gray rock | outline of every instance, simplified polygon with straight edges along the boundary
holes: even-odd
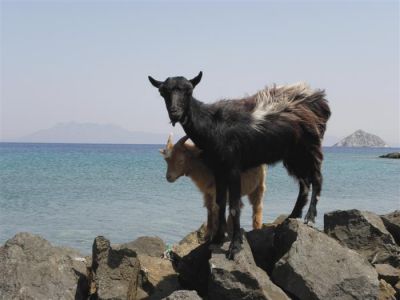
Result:
[[[385,215],[381,215],[381,218],[387,230],[390,232],[394,239],[397,244],[400,245],[400,211],[398,210],[397,210],[393,212]]]
[[[287,292],[300,300],[333,299],[358,299],[362,300],[378,298],[379,284],[376,271],[364,258],[354,251],[344,247],[335,240],[321,232],[304,224],[298,220],[290,219],[277,227],[275,234],[275,244],[278,260],[272,273],[272,280]]]
[[[391,265],[387,264],[376,264],[374,266],[378,274],[378,278],[381,279],[385,280],[385,281],[393,286],[395,286],[400,280],[400,269],[392,267]]]
[[[249,244],[255,261],[258,267],[271,274],[275,262],[273,261],[274,253],[274,248],[275,228],[277,225],[272,224],[268,226],[264,226],[262,229],[256,229],[246,233],[247,240]]]
[[[54,247],[47,241],[39,236],[27,233],[19,233],[6,242],[4,246],[0,247],[0,299],[86,299],[88,291],[85,260],[78,251],[62,247]]]
[[[208,262],[211,256],[211,251],[208,244],[202,244],[180,259],[178,263],[177,270],[179,274],[179,281],[182,287],[188,289],[192,290],[196,290],[199,295],[203,297],[208,294],[208,279],[210,274],[210,270]]]
[[[282,290],[271,281],[266,273],[255,264],[250,247],[245,237],[243,237],[242,249],[235,256],[234,260],[228,260],[226,257],[230,242],[225,242],[221,248],[213,250],[211,259],[209,261],[211,272],[209,279],[208,295],[209,299],[228,300],[251,299],[268,299],[273,300],[286,299],[290,299]]]
[[[335,147],[387,147],[388,145],[379,137],[375,135],[366,132],[362,130],[357,130],[352,134],[346,137],[337,143],[332,146]]]
[[[179,290],[172,293],[172,294],[167,297],[162,299],[163,300],[201,300],[201,299],[195,291],[183,290]]]
[[[384,280],[382,278],[379,282],[379,295],[378,299],[381,300],[396,300],[396,290],[389,284]]]
[[[125,248],[121,248],[117,250],[112,249],[108,240],[101,236],[95,238],[93,246],[92,278],[96,288],[95,296],[99,299],[127,300],[135,300],[137,297],[137,292],[140,270],[140,263],[135,252],[132,250]]]
[[[400,159],[400,152],[392,152],[394,153],[389,153],[384,155],[378,156],[381,158],[387,158],[396,159]]]
[[[153,257],[162,257],[163,254],[167,247],[163,240],[161,238],[157,237],[153,237],[143,236],[144,237],[140,237],[133,241],[128,243],[122,244],[118,247],[121,248],[125,248],[130,249],[136,252],[137,254],[142,255],[140,254],[145,255]]]
[[[386,229],[380,217],[374,213],[356,210],[348,210],[346,211],[336,211],[325,214],[324,219],[324,231],[330,236],[336,239],[342,244],[356,251],[366,257],[372,263],[388,263],[396,267],[400,267],[400,247],[395,242],[391,234]]]
[[[206,229],[206,225],[202,224],[197,230],[190,233],[183,238],[178,244],[173,246],[173,251],[178,257],[182,257],[187,255],[193,250],[198,247],[205,242]]]

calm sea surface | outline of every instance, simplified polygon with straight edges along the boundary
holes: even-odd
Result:
[[[0,143],[0,245],[19,231],[27,231],[41,235],[56,245],[65,245],[80,249],[85,254],[89,253],[95,236],[104,235],[114,243],[126,242],[143,235],[157,235],[170,244],[177,242],[190,231],[198,228],[207,217],[200,193],[187,177],[182,178],[175,183],[168,183],[165,179],[166,165],[158,150],[162,145],[110,145],[76,144],[28,144]],[[400,160],[376,158],[381,154],[400,150],[387,148],[377,149],[366,149],[324,148],[325,158],[323,168],[324,182],[322,195],[318,208],[317,226],[322,226],[323,213],[333,210],[354,208],[382,213],[400,208]],[[290,213],[294,205],[298,189],[294,180],[289,177],[281,163],[269,168],[264,206],[264,222],[270,222],[280,214]],[[245,207],[241,218],[243,227],[251,229],[251,210],[248,203],[244,198]]]

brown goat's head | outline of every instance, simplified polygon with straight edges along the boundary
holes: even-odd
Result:
[[[200,81],[202,76],[202,71],[194,79],[188,80],[183,77],[171,77],[167,78],[164,82],[156,80],[150,76],[148,78],[152,85],[158,89],[161,95],[164,99],[169,116],[171,122],[173,126],[178,122],[183,122],[186,116],[192,95],[193,90]]]
[[[184,175],[188,172],[189,167],[189,160],[193,152],[188,150],[188,149],[185,145],[185,143],[188,139],[187,135],[182,138],[174,145],[172,142],[172,136],[170,135],[167,142],[165,149],[160,149],[160,153],[162,154],[164,158],[167,163],[167,167],[166,178],[168,182],[174,182],[180,177]]]

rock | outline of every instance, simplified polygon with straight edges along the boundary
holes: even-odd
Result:
[[[289,219],[277,227],[275,234],[276,263],[272,273],[272,280],[290,295],[294,295],[296,299],[304,300],[327,299],[378,299],[379,283],[375,269],[361,256],[354,251],[344,247],[335,240],[303,223],[299,220]]]
[[[162,299],[163,300],[201,300],[201,299],[195,291],[183,290],[179,290],[172,293],[172,294],[167,297]]]
[[[27,233],[19,233],[6,242],[4,246],[0,247],[0,299],[87,299],[88,289],[85,260],[79,252],[68,248],[52,246],[49,242],[39,236]]]
[[[394,288],[396,292],[396,299],[400,299],[400,280],[394,287]]]
[[[348,210],[346,211],[336,211],[325,214],[324,219],[324,231],[330,236],[336,239],[343,245],[358,252],[364,256],[372,263],[388,263],[395,267],[400,267],[400,247],[395,242],[391,234],[386,229],[380,217],[370,212],[355,210]]]
[[[265,271],[271,274],[274,264],[273,258],[275,254],[274,255],[274,251],[275,225],[271,225],[269,226],[265,226],[261,229],[256,229],[246,233],[246,237],[251,249],[256,265]]]
[[[379,282],[379,295],[378,299],[381,300],[396,300],[396,296],[395,298],[396,293],[395,289],[389,284],[382,279]]]
[[[144,237],[140,237],[133,241],[128,243],[122,244],[118,247],[121,248],[125,248],[130,249],[134,251],[139,255],[145,255],[153,257],[162,257],[167,247],[163,240],[158,237],[154,237],[142,236]]]
[[[250,247],[245,236],[243,238],[242,249],[235,256],[234,260],[228,260],[226,257],[229,247],[230,242],[225,242],[222,247],[212,251],[212,255],[209,261],[211,272],[209,279],[208,294],[208,298],[212,300],[215,299],[235,300],[246,299],[268,299],[273,300],[286,299],[290,299],[282,290],[271,281],[266,273],[255,264]]]
[[[199,229],[190,233],[180,241],[178,245],[174,245],[173,247],[173,251],[178,257],[182,257],[188,254],[193,250],[205,242],[206,226],[207,225],[203,224],[199,227]]]
[[[141,284],[142,288],[146,292],[148,296],[145,295],[141,297],[149,300],[157,300],[165,297],[169,295],[176,290],[180,289],[178,278],[178,274],[174,270],[171,261],[157,257],[154,257],[146,255],[138,255],[142,271],[145,272],[146,282]],[[141,299],[140,296],[136,298]]]
[[[387,264],[374,264],[375,268],[378,274],[379,279],[382,279],[393,286],[395,286],[398,281],[400,281],[400,269],[392,267],[391,265]]]
[[[398,210],[397,210],[393,212],[385,215],[382,215],[381,218],[387,230],[390,232],[394,239],[398,246],[399,244],[400,246],[400,211]]]
[[[211,256],[211,251],[208,244],[201,244],[201,245],[191,251],[191,252],[180,259],[177,267],[177,271],[179,274],[179,281],[182,287],[188,289],[192,290],[196,290],[199,295],[203,297],[207,295],[208,291],[208,280],[210,273],[210,268],[208,262]]]
[[[346,137],[337,143],[332,146],[335,147],[388,147],[388,145],[379,137],[373,134],[368,133],[362,130],[358,130]]]
[[[400,152],[392,152],[394,153],[390,153],[379,156],[381,158],[389,158],[396,159],[400,159]]]
[[[127,300],[135,300],[137,296],[137,292],[140,269],[140,263],[135,252],[132,249],[122,248],[116,250],[111,248],[109,240],[99,235],[94,241],[93,248],[92,276],[96,289],[95,296],[99,299],[111,299],[115,300],[120,299]]]

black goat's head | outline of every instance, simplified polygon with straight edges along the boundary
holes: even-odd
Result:
[[[154,87],[158,88],[161,95],[164,99],[168,112],[170,120],[173,126],[178,122],[182,121],[186,114],[193,90],[200,81],[202,76],[202,71],[197,76],[190,80],[183,77],[171,77],[167,78],[164,82],[156,80],[150,76],[148,77],[150,82]]]

